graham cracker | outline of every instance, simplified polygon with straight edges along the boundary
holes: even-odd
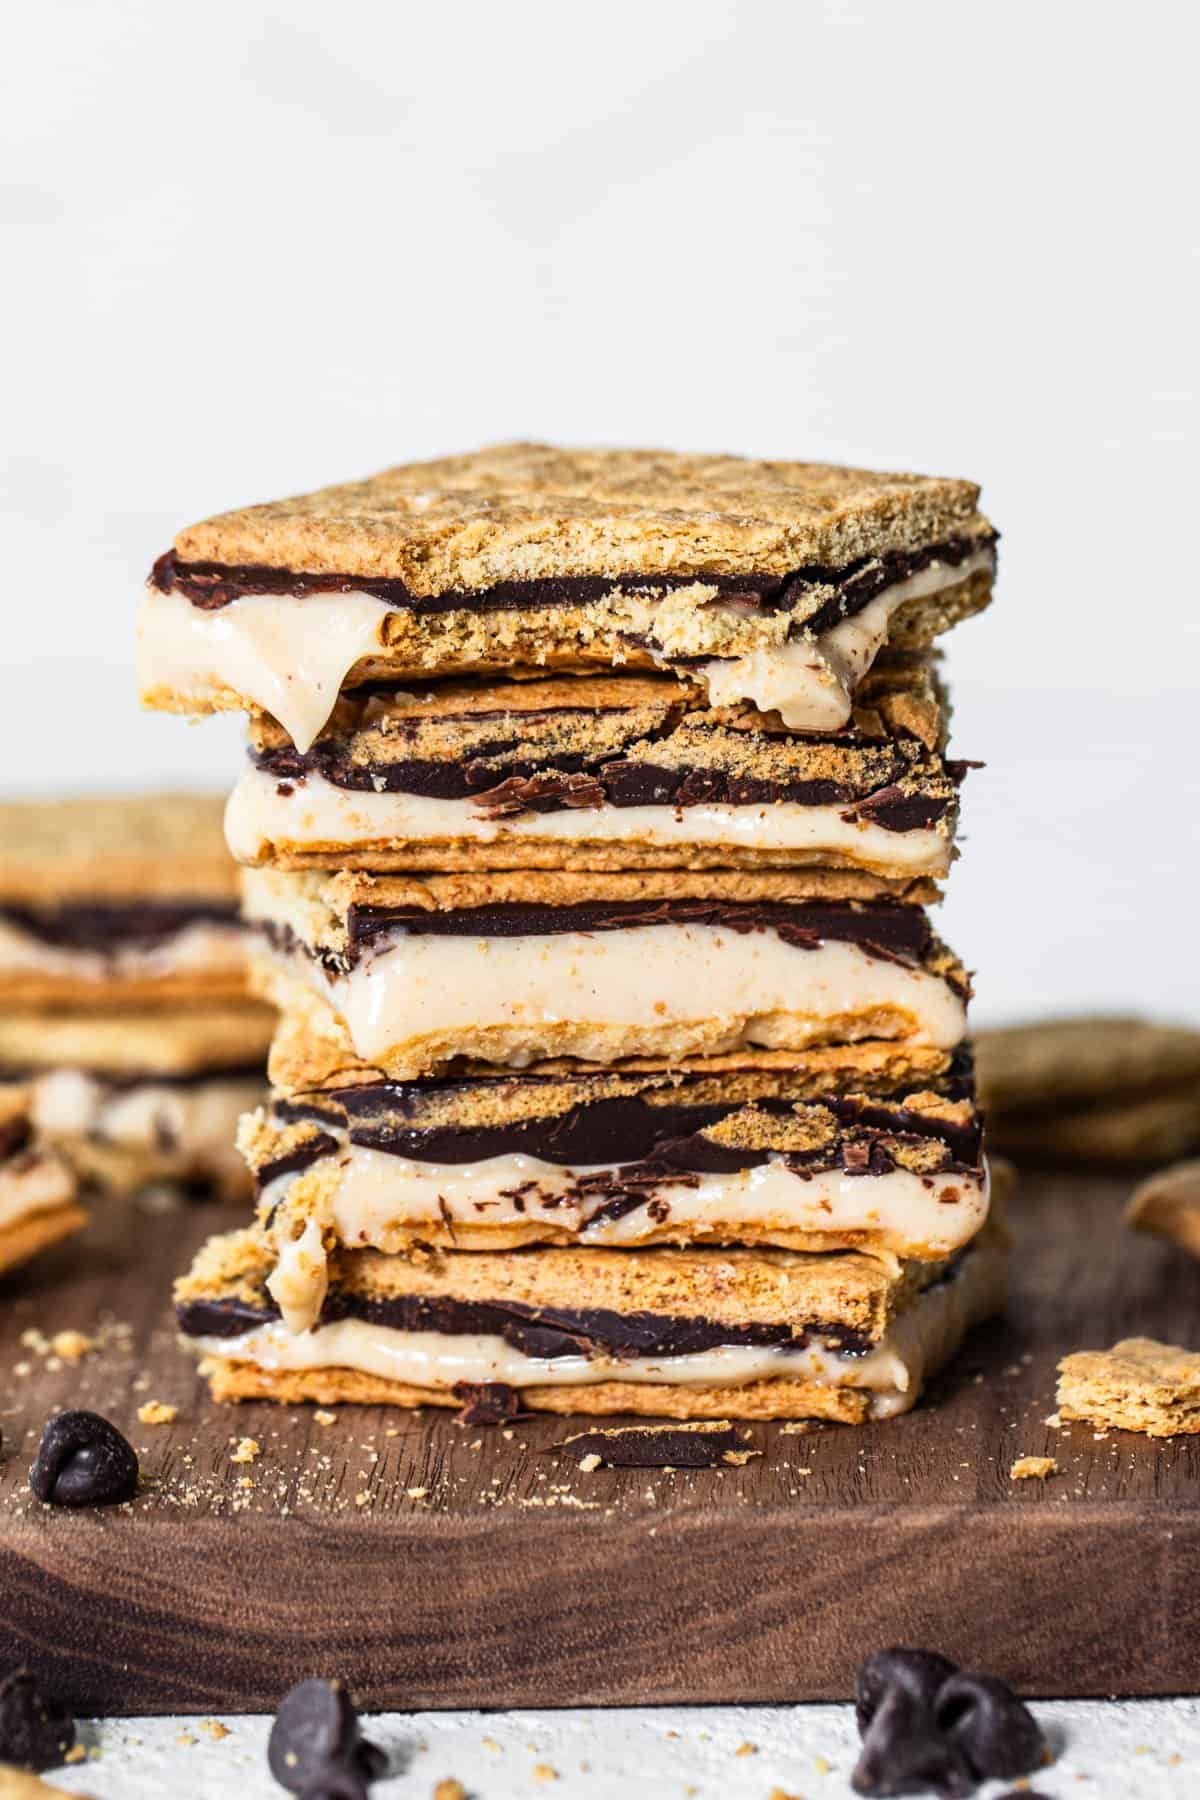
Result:
[[[1057,1408],[1062,1419],[1082,1419],[1100,1426],[1137,1431],[1153,1437],[1200,1433],[1200,1354],[1143,1337],[1121,1340],[1109,1351],[1079,1352],[1064,1358],[1059,1365]]]
[[[73,901],[236,900],[236,872],[226,850],[222,828],[223,795],[165,792],[146,795],[93,795],[22,800],[0,804],[0,902],[57,905]]]

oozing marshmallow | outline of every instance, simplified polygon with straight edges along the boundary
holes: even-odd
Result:
[[[245,594],[211,610],[194,606],[183,592],[150,588],[143,603],[138,630],[139,680],[145,694],[169,689],[198,706],[235,703],[239,698],[277,719],[301,751],[309,748],[329,716],[340,687],[356,663],[382,651],[389,604],[363,591]],[[891,616],[906,601],[951,588],[993,565],[989,547],[955,564],[936,563],[882,590],[861,612],[822,633],[790,637],[787,613],[764,615],[758,646],[746,654],[694,664],[715,705],[741,700],[778,709],[791,729],[836,729],[848,720],[854,688],[886,640]],[[611,602],[584,609],[595,618],[590,633],[613,638],[613,661],[621,661],[621,644],[651,637],[649,655],[663,667],[681,653],[665,629],[659,642],[652,641],[662,608],[634,587],[627,593],[615,588]],[[714,628],[707,641],[717,649],[721,620],[740,614],[736,603],[718,599],[707,602]]]

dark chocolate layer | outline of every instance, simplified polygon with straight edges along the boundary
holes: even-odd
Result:
[[[930,952],[934,938],[924,910],[897,902],[767,902],[737,903],[684,899],[599,901],[557,906],[535,903],[501,903],[465,909],[439,911],[416,908],[352,905],[347,920],[351,960],[379,938],[396,929],[414,935],[506,937],[620,930],[640,927],[687,923],[745,933],[769,929],[796,948],[815,949],[825,940],[851,941],[871,953],[916,964]]]
[[[822,631],[864,608],[880,591],[938,561],[955,566],[996,541],[994,536],[959,537],[911,551],[892,551],[836,569],[812,565],[785,576],[724,574],[583,576],[502,582],[481,591],[452,590],[436,596],[415,596],[402,581],[336,573],[304,573],[264,566],[180,561],[172,549],[159,558],[151,571],[151,583],[162,592],[179,591],[200,609],[217,610],[246,595],[275,594],[299,598],[315,592],[365,592],[392,606],[421,616],[456,611],[484,612],[584,605],[602,599],[618,588],[628,592],[662,592],[702,582],[744,605],[768,612],[797,610],[814,587],[836,587],[838,591],[802,621],[805,630]]]
[[[402,1331],[495,1336],[528,1356],[551,1359],[579,1355],[622,1358],[681,1356],[727,1346],[801,1349],[815,1337],[844,1354],[861,1355],[873,1348],[870,1337],[841,1324],[779,1322],[733,1326],[699,1318],[664,1316],[646,1312],[621,1313],[605,1309],[536,1309],[516,1303],[469,1302],[447,1297],[403,1296],[375,1298],[331,1287],[318,1322],[323,1325],[349,1319]],[[278,1310],[265,1298],[257,1307],[236,1299],[186,1301],[176,1310],[181,1331],[188,1336],[233,1338],[279,1318]]]
[[[911,768],[898,749],[893,755],[891,777],[861,790],[842,780],[759,780],[714,767],[670,768],[631,759],[594,763],[578,755],[548,756],[537,763],[516,759],[503,764],[503,779],[487,759],[500,759],[515,747],[516,739],[497,740],[462,762],[408,759],[384,763],[351,762],[335,745],[319,742],[305,755],[288,746],[251,754],[256,766],[284,781],[301,781],[312,772],[339,788],[367,792],[400,792],[443,800],[474,799],[481,813],[493,818],[524,813],[615,807],[720,805],[759,806],[783,802],[811,806],[842,805],[856,817],[895,832],[931,827],[955,805],[952,797],[905,793],[898,784]],[[964,770],[956,763],[950,771],[956,780]]]
[[[237,901],[222,902],[199,898],[127,903],[70,902],[59,905],[14,905],[0,902],[0,919],[51,947],[72,951],[109,953],[122,948],[152,949],[196,923],[237,924]]]
[[[334,1097],[352,1144],[414,1161],[455,1166],[508,1154],[523,1154],[557,1166],[591,1169],[579,1192],[628,1202],[623,1211],[652,1201],[654,1186],[691,1174],[736,1172],[778,1158],[802,1176],[837,1167],[852,1175],[884,1175],[896,1167],[900,1146],[939,1144],[945,1149],[938,1171],[979,1175],[982,1158],[982,1122],[976,1113],[962,1125],[883,1098],[829,1096],[808,1104],[832,1114],[841,1131],[820,1149],[801,1153],[721,1143],[704,1134],[724,1119],[746,1110],[746,1101],[699,1105],[686,1100],[686,1079],[668,1104],[636,1095],[582,1100],[566,1112],[480,1127],[422,1128],[420,1118],[432,1095],[469,1096],[488,1085],[484,1082],[379,1083],[340,1089]],[[336,1140],[324,1132],[296,1150],[259,1168],[260,1187],[336,1151]],[[282,1124],[315,1117],[323,1123],[336,1123],[332,1110],[302,1101],[277,1101],[273,1111]],[[971,1097],[970,1072],[960,1063],[959,1072],[937,1084],[948,1101]],[[754,1102],[757,1111],[780,1120],[797,1116],[791,1101],[767,1096]],[[551,1081],[555,1078],[522,1077],[522,1082]]]

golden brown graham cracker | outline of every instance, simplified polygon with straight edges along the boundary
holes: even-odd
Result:
[[[1125,1222],[1131,1229],[1164,1238],[1193,1256],[1200,1258],[1200,1161],[1194,1160],[1174,1164],[1158,1171],[1139,1184],[1130,1199],[1125,1214]]]
[[[866,1418],[870,1397],[864,1390],[834,1387],[797,1379],[778,1378],[734,1387],[627,1382],[531,1387],[516,1390],[519,1409],[569,1415],[766,1420],[778,1418],[815,1418],[856,1425]],[[270,1400],[285,1404],[308,1403],[325,1406],[344,1404],[461,1407],[462,1401],[447,1390],[419,1387],[342,1368],[271,1372],[234,1359],[213,1356],[203,1359],[200,1372],[207,1376],[213,1401]]]
[[[1155,1438],[1200,1433],[1200,1354],[1140,1336],[1120,1341],[1108,1351],[1078,1352],[1060,1361],[1057,1406],[1061,1418],[1086,1420],[1099,1426],[1138,1431]]]
[[[222,829],[223,795],[166,792],[146,795],[96,795],[11,801],[0,805],[0,903],[57,905],[72,902],[163,901],[185,899],[233,902],[236,898],[236,873],[225,846]]]
[[[40,1252],[79,1230],[87,1223],[88,1214],[76,1204],[68,1204],[50,1210],[34,1213],[6,1227],[0,1227],[0,1274],[28,1260]]]
[[[1100,1100],[1122,1103],[1135,1094],[1158,1093],[1181,1082],[1200,1079],[1200,1031],[1134,1016],[1089,1015],[1051,1019],[979,1032],[975,1041],[981,1095],[992,1114],[1056,1114]]]
[[[589,450],[510,442],[471,453],[393,467],[375,476],[220,515],[180,531],[174,545],[180,559],[400,579],[416,596],[484,589],[499,582],[568,575],[785,573],[809,565],[838,567],[888,550],[907,549],[987,529],[977,510],[978,488],[969,481],[717,455],[689,455],[663,450]]]
[[[88,1011],[40,1014],[0,1013],[0,1068],[41,1073],[60,1066],[117,1075],[184,1075],[243,1065],[248,1068],[265,1061],[274,1025],[274,1014],[267,1008],[248,1001],[207,1007],[195,1006],[185,1011]]]
[[[335,1250],[330,1259],[330,1285],[369,1299],[414,1296],[551,1308],[596,1309],[701,1318],[732,1327],[783,1320],[850,1329],[877,1340],[894,1314],[940,1274],[941,1265],[908,1262],[896,1271],[874,1258],[851,1252],[812,1254],[771,1249],[754,1250],[663,1247],[647,1251],[554,1246],[527,1252],[450,1252],[412,1259],[369,1250]],[[232,1296],[262,1305],[262,1284],[274,1265],[274,1247],[253,1228],[209,1239],[174,1292],[177,1303]]]

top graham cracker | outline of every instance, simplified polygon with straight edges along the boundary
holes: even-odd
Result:
[[[968,480],[659,450],[584,450],[515,442],[386,470],[372,477],[218,515],[179,532],[174,547],[180,560],[403,581],[414,597],[485,589],[501,582],[576,576],[785,574],[806,567],[840,568],[864,558],[991,530],[977,510],[979,488]]]

